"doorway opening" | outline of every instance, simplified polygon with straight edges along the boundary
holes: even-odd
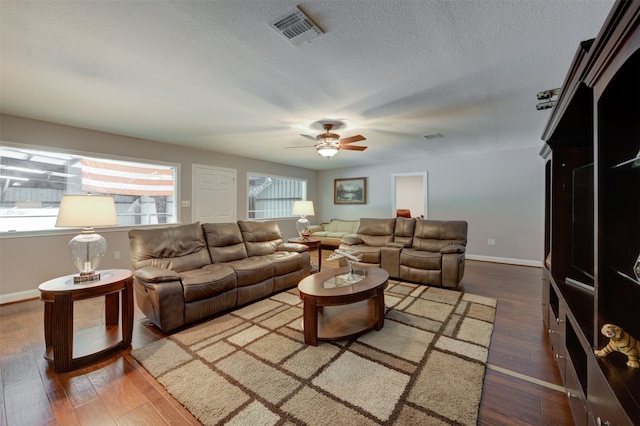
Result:
[[[406,209],[410,211],[412,217],[421,217],[428,218],[428,195],[427,172],[420,172],[398,173],[392,175],[391,193],[392,217],[395,217],[397,209]]]

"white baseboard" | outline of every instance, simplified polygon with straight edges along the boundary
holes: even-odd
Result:
[[[0,293],[0,305],[14,302],[23,301],[30,299],[39,298],[39,290],[35,289],[31,290],[1,295]]]
[[[510,264],[522,266],[542,267],[544,262],[540,261],[531,260],[508,258],[486,256],[466,254],[466,259],[471,260],[475,260],[480,261],[497,263]]]

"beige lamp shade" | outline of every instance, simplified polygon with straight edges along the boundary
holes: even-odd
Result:
[[[293,206],[293,210],[292,215],[295,216],[308,216],[306,215],[314,216],[314,207],[312,201],[295,201]]]
[[[84,227],[107,226],[119,225],[113,197],[109,196],[88,195],[64,195],[61,201],[60,207],[56,223],[56,227]]]

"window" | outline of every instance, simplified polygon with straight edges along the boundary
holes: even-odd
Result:
[[[253,174],[248,174],[248,219],[273,219],[278,218],[291,217],[294,200],[306,200],[307,186],[307,181],[303,179],[281,177]]]
[[[0,145],[0,232],[16,232],[54,229],[61,198],[65,194],[82,194],[89,193],[114,196],[120,226],[130,226],[163,223],[176,223],[177,215],[175,203],[177,166],[164,165],[108,159],[88,156],[18,148]]]

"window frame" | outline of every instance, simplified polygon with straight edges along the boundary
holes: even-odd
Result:
[[[262,220],[266,221],[273,220],[283,220],[296,218],[297,217],[291,214],[293,202],[299,200],[308,200],[308,190],[309,180],[305,178],[277,175],[269,173],[247,172],[247,181],[246,186],[247,192],[246,201],[247,199],[246,216],[249,220]],[[257,210],[252,210],[251,207],[252,203],[251,198],[251,185],[250,187],[251,178],[269,178],[302,182],[303,183],[301,191],[302,191],[300,198],[294,197],[290,198],[291,205],[288,215],[273,217],[272,216],[266,217],[252,217],[252,213],[255,214]]]
[[[35,145],[14,143],[0,140],[0,147],[22,150],[38,151],[55,155],[73,156],[85,158],[91,160],[97,160],[114,161],[126,163],[136,163],[148,166],[156,166],[173,168],[173,210],[172,215],[175,221],[155,224],[124,224],[111,227],[99,228],[101,233],[118,230],[129,229],[140,227],[148,227],[172,225],[181,223],[180,192],[180,185],[181,167],[180,163],[137,158],[132,157],[101,153]],[[54,235],[62,235],[76,232],[78,228],[57,228],[55,227],[36,229],[0,231],[0,239],[9,238]],[[65,187],[61,196],[69,193],[66,186],[68,182],[65,181]]]

